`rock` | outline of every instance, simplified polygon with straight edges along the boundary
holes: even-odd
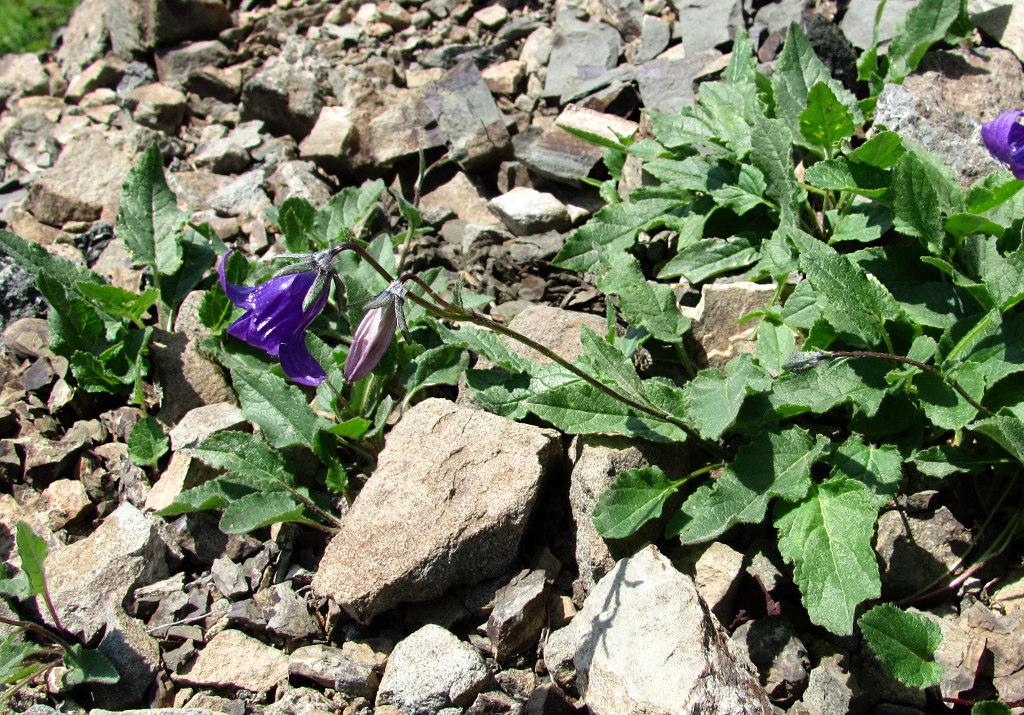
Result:
[[[427,399],[408,410],[391,432],[386,446],[379,456],[377,469],[360,492],[327,549],[313,583],[314,592],[335,600],[351,615],[362,623],[402,601],[419,601],[439,596],[452,585],[477,581],[500,574],[511,564],[536,498],[540,480],[560,451],[555,432],[508,421],[495,415],[464,408],[440,399]],[[432,514],[432,529],[420,529],[422,514]]]
[[[533,75],[547,66],[556,38],[555,32],[549,27],[541,26],[531,32],[522,46],[519,59],[524,63],[527,74]]]
[[[300,141],[309,134],[316,122],[323,106],[316,74],[313,70],[303,67],[300,62],[291,62],[283,54],[274,56],[263,65],[262,69],[244,84],[242,90],[241,115],[244,120],[258,119],[263,121],[269,131],[276,135],[289,135]]]
[[[631,59],[634,64],[641,64],[652,60],[662,53],[668,46],[671,40],[672,27],[670,22],[651,15],[643,15],[641,22],[640,36],[638,46]]]
[[[198,98],[212,99],[222,103],[233,102],[241,92],[242,82],[242,75],[236,67],[220,68],[208,65],[191,72],[184,84],[186,90]],[[218,116],[226,119],[236,111],[233,105],[222,105],[210,104],[202,106],[211,108],[204,113],[215,114],[218,109],[224,112]]]
[[[487,683],[490,675],[483,660],[475,649],[438,625],[426,625],[397,644],[388,661],[376,699],[377,713],[383,706],[393,706],[404,712],[433,713],[447,707],[465,707],[471,704]]]
[[[775,290],[775,286],[743,282],[730,283],[708,283],[703,285],[700,302],[695,308],[682,308],[682,313],[691,320],[693,336],[700,348],[702,361],[713,367],[723,367],[740,352],[752,352],[755,344],[753,338],[760,320],[751,320],[740,324],[736,323],[745,315],[768,305]]]
[[[493,199],[487,204],[489,209],[500,218],[507,227],[518,236],[522,236],[545,232],[550,230],[563,231],[569,227],[570,221],[566,206],[552,194],[525,187],[516,187],[510,191]]]
[[[519,90],[525,75],[525,64],[520,60],[511,60],[486,67],[481,74],[489,90],[496,95],[515,96]]]
[[[262,711],[264,715],[326,715],[337,711],[337,703],[322,693],[308,688],[296,688],[288,690],[279,696],[275,702],[265,707]],[[238,715],[244,715],[244,709]]]
[[[502,157],[511,147],[510,138],[504,118],[498,109],[484,79],[471,58],[466,58],[453,66],[439,82],[423,87],[423,101],[430,108],[444,138],[451,151],[467,169],[479,167]]]
[[[897,599],[910,596],[929,586],[960,564],[961,556],[970,547],[971,534],[944,505],[933,514],[906,514],[893,510],[882,513],[878,520],[875,549],[882,560],[882,591],[886,598]]]
[[[514,141],[516,159],[540,175],[560,182],[575,185],[580,177],[586,177],[601,158],[604,150],[570,134],[560,127],[567,126],[583,130],[617,142],[616,134],[631,137],[638,129],[637,123],[612,115],[584,108],[569,107],[563,111],[553,123],[536,136],[525,134],[518,135]]]
[[[263,122],[258,120],[243,123],[228,131],[221,125],[211,125],[207,127],[193,157],[194,166],[207,169],[219,174],[230,174],[242,172],[252,164],[251,150],[259,146],[264,138],[262,134]]]
[[[806,649],[795,633],[792,623],[786,618],[779,616],[769,616],[742,624],[732,635],[732,640],[743,650],[758,669],[762,685],[772,699],[779,702],[788,701],[803,692],[807,681],[809,662]]]
[[[321,630],[311,614],[306,600],[297,594],[289,581],[274,585],[268,589],[268,605],[263,609],[267,619],[267,628],[274,633],[296,639],[304,639],[311,638],[320,634]]]
[[[684,57],[660,57],[645,63],[637,69],[637,83],[642,103],[645,109],[667,113],[677,113],[685,107],[694,105],[696,101],[696,79],[707,66],[722,56],[718,50],[710,49]]]
[[[172,3],[161,0],[106,0],[106,23],[114,51],[117,55],[127,58],[137,53],[182,40],[195,40],[214,36],[231,24],[228,4],[222,0],[178,0]]]
[[[93,506],[87,495],[85,488],[80,481],[67,479],[59,479],[48,485],[40,495],[47,508],[47,522],[52,530],[57,531],[80,518]]]
[[[293,160],[279,163],[274,171],[267,179],[267,184],[274,198],[274,203],[279,205],[288,199],[294,197],[304,199],[314,206],[318,207],[326,204],[333,194],[332,190],[316,173],[313,162]]]
[[[1004,615],[990,609],[980,602],[974,602],[966,609],[963,618],[967,623],[961,625],[969,640],[969,645],[958,653],[955,647],[950,649],[951,660],[955,663],[961,658],[964,668],[978,668],[984,661],[990,669],[994,685],[1001,699],[1011,696],[1020,697],[1024,688],[1024,611],[1015,608],[1010,610]],[[962,678],[960,682],[966,682],[966,678]]]
[[[867,49],[871,44],[876,25],[875,20],[881,0],[851,0],[840,24],[840,28],[855,47]],[[886,3],[880,21],[877,25],[877,35],[879,43],[886,43],[894,37],[897,25],[915,4],[915,0],[891,0]],[[972,15],[971,20],[975,21],[976,15]],[[983,26],[976,22],[980,28]]]
[[[178,675],[176,679],[181,682],[216,687],[234,687],[262,693],[270,690],[288,678],[288,655],[237,630],[228,629],[220,632],[209,641],[188,673]]]
[[[622,42],[618,32],[603,23],[586,23],[573,19],[558,23],[554,40],[547,65],[547,74],[543,90],[543,97],[567,97],[575,93],[583,82],[615,67],[622,52]]]
[[[135,589],[165,578],[167,574],[166,546],[159,536],[157,520],[144,514],[129,503],[123,503],[107,517],[92,534],[78,542],[51,552],[46,563],[50,593],[53,605],[64,627],[71,632],[80,634],[88,641],[107,624],[106,606],[111,603],[122,607]],[[40,601],[39,611],[45,621],[52,624],[49,614]]]
[[[122,183],[131,165],[131,157],[122,151],[112,147],[109,138],[99,133],[87,133],[75,137],[63,150],[54,166],[41,173],[30,186],[26,206],[38,220],[57,227],[69,221],[93,221],[104,215],[114,217]]]
[[[480,693],[469,708],[465,711],[465,715],[520,715],[525,712],[523,703],[512,697],[499,691]]]
[[[22,318],[10,323],[3,332],[3,344],[10,350],[22,357],[38,358],[52,355],[49,345],[48,321],[40,318]]]
[[[477,11],[473,15],[473,19],[483,27],[489,30],[497,30],[508,20],[508,12],[504,7],[499,4],[495,4]]]
[[[237,405],[229,402],[220,402],[191,409],[186,413],[169,433],[172,450],[176,453],[192,454],[191,450],[196,447],[209,437],[220,432],[247,428],[248,424]]]
[[[488,203],[481,190],[464,172],[459,171],[454,174],[451,179],[424,195],[420,203],[420,210],[427,213],[434,212],[438,213],[452,211],[460,219],[472,224],[492,224],[497,222],[497,218],[488,207]]]
[[[13,105],[14,101],[23,96],[47,94],[49,87],[49,78],[38,57],[32,53],[6,54],[0,57],[0,108],[5,104]]]
[[[498,592],[496,602],[487,622],[487,634],[492,646],[492,652],[496,660],[503,661],[515,654],[534,645],[545,623],[546,617],[547,585],[544,570],[522,572]]]
[[[154,83],[140,86],[128,92],[124,98],[125,106],[132,112],[132,116],[138,123],[166,134],[175,134],[184,117],[187,97],[179,91],[163,83]]]
[[[108,38],[104,16],[105,0],[83,0],[75,9],[63,33],[60,46],[56,53],[56,59],[60,63],[62,75],[69,79],[83,68],[101,57],[105,49]]]
[[[554,631],[548,635],[543,648],[543,659],[544,665],[553,681],[562,688],[567,689],[573,686],[576,672],[574,661],[577,645],[576,633],[571,625]]]
[[[263,183],[266,177],[265,169],[261,167],[242,174],[218,190],[208,198],[209,205],[222,214],[232,216],[244,215],[257,216],[272,203],[263,189]]]
[[[348,640],[339,648],[321,645],[304,646],[297,649],[290,655],[289,668],[291,674],[308,678],[324,686],[333,688],[348,697],[364,697],[373,699],[376,695],[388,656],[370,643]]]
[[[966,697],[966,693],[975,687],[978,674],[982,672],[984,662],[993,656],[986,649],[979,647],[981,640],[978,633],[972,626],[972,613],[970,609],[963,615],[954,612],[943,614],[909,609],[913,613],[925,617],[938,625],[941,630],[941,641],[935,653],[935,661],[942,666],[942,670],[939,683],[943,693],[953,697]],[[1005,698],[998,679],[995,684],[1000,693]],[[993,593],[993,605],[997,602],[997,596]]]
[[[175,451],[171,455],[169,462],[157,481],[153,484],[146,497],[145,508],[151,511],[159,511],[171,505],[183,491],[204,483],[217,476],[217,471],[207,466],[200,461],[182,452]]]
[[[595,715],[626,715],[653,712],[669,714],[699,712],[772,713],[772,706],[762,688],[698,594],[692,580],[675,570],[653,545],[621,561],[595,587],[572,624],[577,642],[575,661],[578,689],[586,704]]]
[[[744,555],[721,542],[714,542],[707,547],[696,562],[694,579],[700,595],[723,624],[727,625],[731,622],[732,598],[743,574]]]
[[[315,124],[309,134],[304,138],[299,146],[300,156],[304,159],[309,159],[329,170],[336,170],[345,164],[345,156],[353,147],[356,135],[356,117],[350,108],[339,106],[326,106],[321,109]]]
[[[928,150],[940,156],[964,188],[1003,165],[990,156],[980,139],[980,124],[997,118],[1009,106],[1015,106],[1024,91],[1024,78],[1019,70],[1021,64],[1011,52],[998,48],[978,48],[969,52],[961,49],[932,52],[925,56],[915,73],[906,78],[902,85],[887,85],[879,96],[874,121],[922,145]]]
[[[856,678],[851,674],[845,662],[848,658],[844,656],[831,655],[821,659],[820,663],[810,672],[807,687],[803,694],[801,701],[797,702],[789,711],[794,715],[831,715],[850,711],[850,703],[862,694]]]
[[[117,86],[127,68],[127,63],[119,58],[115,57],[103,57],[93,62],[78,73],[71,79],[65,92],[65,98],[72,103],[79,103],[89,94],[101,88],[111,89]]]
[[[511,328],[548,347],[561,357],[572,360],[583,354],[582,342],[580,337],[582,325],[586,325],[600,335],[607,327],[606,321],[600,316],[561,309],[550,306],[536,305],[528,308],[517,315],[509,324]],[[505,339],[511,351],[521,357],[528,358],[541,365],[548,364],[551,360],[519,342]]]
[[[106,630],[96,649],[114,665],[120,675],[119,681],[113,685],[98,684],[92,687],[96,702],[101,707],[119,710],[141,702],[161,667],[160,650],[157,641],[146,632],[145,625],[140,621],[127,615],[119,606],[114,605],[109,608]]]
[[[218,67],[228,63],[232,54],[220,40],[206,40],[208,41],[191,42],[175,47],[155,51],[154,56],[157,74],[161,82],[171,82],[185,85],[194,73],[207,66]]]
[[[742,9],[740,0],[669,0],[675,9],[677,18],[675,34],[682,39],[682,44],[688,56],[730,41],[736,29],[742,27]]]

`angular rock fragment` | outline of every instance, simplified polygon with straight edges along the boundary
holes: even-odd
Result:
[[[428,399],[407,411],[391,433],[373,476],[364,486],[325,553],[313,583],[314,591],[335,600],[356,619],[364,622],[402,601],[419,601],[439,596],[452,585],[477,581],[499,574],[512,564],[542,477],[559,452],[555,432],[517,423],[438,399]],[[422,515],[431,514],[431,528],[423,529]]]
[[[189,672],[177,676],[178,681],[199,685],[243,688],[256,692],[266,692],[288,677],[288,657],[285,653],[270,646],[237,630],[227,629],[217,634],[207,643]]]
[[[487,622],[487,635],[490,640],[494,657],[500,661],[534,645],[545,623],[547,592],[546,576],[543,570],[522,572],[498,592],[495,604]]]
[[[567,207],[552,194],[525,187],[516,187],[510,191],[491,200],[488,205],[491,211],[499,216],[505,225],[514,233],[519,236],[541,233],[552,230],[563,231],[569,227],[570,221]]]
[[[565,131],[562,126],[573,127],[617,142],[617,135],[630,137],[638,130],[638,124],[626,119],[584,108],[569,107],[563,111],[552,125],[548,127],[538,136],[518,135],[514,142],[516,159],[540,175],[558,181],[575,185],[581,177],[586,177],[601,158],[604,150]]]
[[[194,40],[212,37],[230,24],[230,11],[227,3],[222,0],[177,0],[173,3],[162,0],[106,0],[106,24],[115,53],[123,57],[130,57],[139,52],[186,39]]]

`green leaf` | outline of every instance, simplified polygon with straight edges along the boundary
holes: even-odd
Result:
[[[850,403],[856,405],[868,416],[875,415],[881,403],[888,385],[884,377],[889,368],[883,361],[862,360],[850,362],[839,360],[830,360],[811,370],[799,374],[788,373],[775,380],[770,398],[770,403],[778,417],[795,415],[806,412],[823,413],[841,404]]]
[[[127,451],[130,461],[134,464],[141,466],[155,466],[161,457],[168,452],[170,447],[169,440],[159,423],[155,418],[148,416],[135,423],[127,439]]]
[[[833,465],[832,476],[843,476],[861,483],[871,492],[873,504],[879,508],[885,505],[890,497],[897,492],[902,478],[901,457],[896,447],[889,445],[877,446],[866,444],[858,435],[851,435],[843,444],[835,448],[826,458],[829,463]]]
[[[210,436],[192,450],[193,454],[211,467],[230,471],[233,478],[242,477],[251,483],[260,484],[267,490],[278,489],[283,485],[293,485],[295,478],[292,469],[286,462],[280,451],[270,448],[263,439],[253,434],[235,431],[225,431]]]
[[[764,317],[758,325],[754,355],[757,362],[765,373],[777,376],[782,373],[782,364],[795,352],[796,344],[794,332],[789,326],[781,322],[776,318]],[[778,315],[775,308],[769,315]]]
[[[43,596],[46,592],[46,584],[44,563],[48,553],[48,547],[46,541],[35,534],[27,522],[19,521],[16,526],[16,546],[21,562],[22,571],[27,575],[32,595]]]
[[[703,239],[687,246],[679,251],[659,272],[659,278],[668,278],[683,276],[692,284],[698,284],[715,275],[745,267],[753,263],[758,258],[758,250],[749,238],[738,236],[725,239]]]
[[[914,379],[918,389],[918,396],[927,418],[936,426],[946,429],[959,429],[967,425],[977,414],[977,410],[946,382],[937,376],[930,373],[923,372]],[[953,374],[962,388],[979,402],[983,393],[986,381],[983,369],[975,363],[967,363]]]
[[[858,619],[858,623],[869,646],[889,673],[911,688],[924,688],[938,684],[942,673],[942,666],[933,659],[942,639],[940,626],[923,615],[907,612],[890,603],[883,603],[866,612]]]
[[[75,286],[80,282],[91,282],[101,284],[105,282],[100,276],[88,269],[64,258],[52,255],[41,246],[27,241],[7,231],[0,230],[0,251],[7,255],[21,268],[34,277],[44,274],[70,288]]]
[[[981,233],[989,236],[1002,237],[1006,228],[984,217],[969,213],[957,213],[947,217],[944,222],[944,229],[958,238],[963,238],[971,234]]]
[[[186,229],[181,236],[180,245],[182,256],[182,266],[172,274],[163,276],[160,281],[160,300],[169,311],[173,311],[176,307],[201,281],[216,261],[216,256],[207,238],[192,229]]]
[[[915,152],[911,151],[904,154],[893,167],[892,184],[892,200],[894,211],[894,223],[896,230],[919,239],[924,247],[934,256],[943,256],[950,246],[950,240],[944,228],[942,212],[951,208],[950,195],[956,191],[949,179]]]
[[[881,283],[844,255],[839,254],[833,249],[798,231],[791,231],[790,236],[800,253],[800,265],[822,305],[822,315],[837,331],[855,336],[867,346],[874,346],[883,341],[887,333],[886,322],[907,320],[901,307]]]
[[[585,324],[581,326],[581,340],[585,352],[592,361],[597,369],[597,376],[611,381],[617,385],[621,391],[634,400],[643,403],[647,402],[643,386],[632,362],[617,348],[600,337]]]
[[[853,114],[847,106],[839,101],[834,93],[825,82],[819,81],[810,90],[807,97],[807,106],[798,116],[799,127],[802,135],[811,145],[824,148],[828,150],[844,139],[853,135],[855,130]]]
[[[35,663],[26,663],[26,658],[40,650],[35,645],[20,640],[23,634],[19,631],[9,633],[0,643],[0,684],[7,685],[12,684],[29,675],[41,666]]]
[[[971,711],[971,715],[1012,715],[1012,710],[1002,702],[991,700],[977,702],[973,705]]]
[[[891,180],[890,172],[870,165],[857,163],[843,156],[818,162],[807,168],[804,178],[808,184],[820,189],[850,192],[864,197],[875,198],[884,195],[889,188]]]
[[[50,306],[48,318],[50,345],[55,353],[69,357],[78,350],[96,354],[101,352],[107,347],[103,320],[92,306],[73,292],[74,289],[48,273],[40,273],[36,279],[36,285]]]
[[[781,225],[798,226],[800,217],[800,205],[806,200],[806,191],[798,185],[794,171],[792,137],[790,131],[784,122],[778,119],[760,118],[752,130],[752,144],[749,160],[764,176],[766,183],[765,195],[774,201],[779,208]]]
[[[219,524],[220,530],[227,534],[241,534],[276,523],[289,522],[311,523],[311,521],[303,516],[304,507],[286,492],[276,491],[268,493],[252,493],[234,500],[225,508]]]
[[[359,187],[346,187],[332,197],[324,207],[317,212],[314,222],[313,231],[320,241],[322,247],[341,240],[345,240],[348,235],[359,238],[379,208],[378,202],[385,189],[385,184],[381,179],[365,183]]]
[[[723,378],[720,372],[713,368],[702,371],[682,388],[686,418],[706,439],[717,440],[735,420],[747,395],[756,392],[768,389],[772,383],[755,365],[750,354],[740,354],[731,360],[726,368],[727,376]]]
[[[645,199],[605,206],[584,225],[569,237],[553,261],[556,266],[580,272],[593,272],[597,267],[599,255],[608,252],[619,253],[631,247],[640,232],[650,230],[664,220],[665,214],[682,203],[675,199]]]
[[[669,481],[659,467],[652,466],[621,472],[599,498],[593,513],[593,522],[599,534],[606,539],[624,538],[632,535],[647,522],[660,516],[665,502],[678,489],[679,483]]]
[[[227,326],[234,308],[227,296],[221,288],[217,286],[205,292],[198,307],[198,316],[202,324],[211,330],[215,335],[221,333]]]
[[[815,54],[804,32],[797,24],[792,23],[787,33],[784,47],[771,78],[776,105],[777,116],[786,121],[794,138],[801,136],[800,115],[807,108],[810,91],[817,83],[825,83],[842,105],[852,113],[855,122],[860,122],[863,118],[854,96],[837,80],[833,79],[829,70]]]
[[[351,418],[341,423],[331,426],[327,431],[339,437],[347,439],[358,439],[362,437],[372,425],[372,421],[362,418]]]
[[[754,41],[744,29],[739,29],[733,41],[731,57],[728,66],[723,74],[723,80],[728,83],[735,84],[749,84],[755,81],[757,59],[754,53]]]
[[[631,325],[647,329],[655,339],[670,343],[680,343],[684,334],[690,327],[690,321],[680,312],[675,295],[668,285],[645,280],[637,259],[626,253],[618,251],[604,251],[599,258],[596,285],[603,293],[615,295],[618,299],[617,307]]]
[[[983,214],[1003,204],[1016,196],[1024,186],[1024,180],[1006,177],[1011,176],[1008,172],[998,172],[986,176],[974,184],[969,191],[967,197],[967,210],[974,214]]]
[[[803,429],[793,426],[779,432],[762,432],[754,436],[751,442],[738,450],[735,459],[718,479],[709,485],[702,485],[688,498],[679,511],[670,521],[666,529],[666,536],[679,535],[684,544],[705,542],[716,538],[736,523],[758,523],[764,519],[769,499],[775,495],[788,500],[802,499],[812,485],[810,470],[827,445],[827,439],[820,435],[813,438]]]
[[[134,266],[151,266],[155,272],[164,275],[173,275],[182,266],[183,254],[180,242],[188,217],[186,213],[178,209],[175,195],[168,187],[164,176],[163,159],[155,142],[141,154],[129,172],[120,196],[116,226],[119,235],[132,254]]]
[[[935,43],[943,40],[961,12],[962,0],[919,0],[909,11],[898,26],[888,50],[889,63],[885,78],[887,82],[898,83],[915,69],[929,48]]]
[[[313,234],[317,211],[307,200],[301,197],[289,197],[278,208],[277,223],[284,234],[287,251],[294,253],[303,253],[311,251],[310,238]]]
[[[470,357],[466,351],[450,345],[443,345],[438,347],[428,349],[415,358],[405,366],[402,377],[402,383],[406,391],[406,403],[418,392],[432,386],[457,384],[461,376],[467,369]]]
[[[120,679],[120,675],[114,665],[103,654],[96,650],[86,648],[80,644],[74,643],[64,652],[64,662],[68,669],[64,677],[64,685],[69,688],[86,683],[91,683],[112,685],[118,683]]]
[[[1024,248],[1003,254],[998,247],[999,241],[993,236],[972,236],[964,244],[963,257],[969,271],[982,281],[1000,311],[1005,312],[1024,299]]]
[[[858,162],[878,168],[887,168],[892,166],[907,152],[898,133],[888,131],[877,133],[849,155]]]
[[[96,308],[113,316],[137,322],[156,301],[159,293],[152,288],[146,290],[140,295],[118,287],[80,280],[76,285],[77,291],[92,302]]]
[[[318,430],[329,426],[324,419],[314,413],[300,389],[271,373],[238,367],[231,370],[232,380],[240,401],[243,416],[260,427],[269,442],[277,448],[298,444],[313,449],[313,437]]]
[[[1016,459],[1024,465],[1024,423],[1018,417],[1004,414],[1000,414],[993,417],[970,424],[972,429],[989,437]]]
[[[490,362],[511,372],[518,373],[530,372],[535,365],[532,361],[513,353],[508,344],[494,333],[488,330],[469,325],[454,329],[433,320],[430,324],[439,334],[444,341],[450,344],[468,349],[484,357]]]
[[[811,621],[838,635],[852,634],[856,607],[863,601],[880,596],[880,580],[874,551],[871,545],[877,513],[871,495],[861,483],[850,479],[839,477],[812,485],[806,499],[796,504],[778,503],[775,523],[779,536],[779,550],[785,561],[793,565],[794,579],[801,591],[803,601]]]
[[[976,450],[964,447],[942,444],[918,451],[910,460],[919,471],[928,476],[939,478],[958,472],[965,472],[971,474],[976,474],[984,468],[991,465],[996,460],[978,454]]]
[[[252,493],[260,491],[265,485],[261,482],[251,482],[237,475],[231,475],[217,478],[195,487],[182,491],[174,500],[172,504],[157,512],[159,516],[172,516],[184,513],[214,509],[224,508],[234,501]]]

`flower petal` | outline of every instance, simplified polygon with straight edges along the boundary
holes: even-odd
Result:
[[[1014,141],[1019,142],[1024,128],[1014,129],[1019,126],[1018,120],[1024,113],[1020,110],[1012,110],[1004,113],[994,120],[983,125],[981,131],[983,140],[987,149],[999,160],[1007,164],[1011,163]]]
[[[297,383],[312,386],[318,385],[326,379],[327,375],[321,366],[310,354],[305,343],[305,330],[280,344],[279,356],[282,367],[287,376]]]
[[[391,304],[368,310],[365,314],[354,334],[345,363],[343,373],[344,379],[349,382],[358,381],[370,373],[384,355],[395,333],[397,318],[393,301]]]
[[[221,284],[226,294],[234,306],[244,308],[251,307],[248,303],[251,294],[255,289],[251,287],[239,286],[231,283],[227,280],[225,271],[227,260],[233,251],[228,251],[221,259],[218,267],[218,271]]]

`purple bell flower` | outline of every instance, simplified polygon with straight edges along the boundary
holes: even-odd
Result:
[[[407,292],[402,282],[395,280],[385,290],[367,303],[368,309],[357,327],[345,361],[343,373],[344,379],[349,382],[355,382],[368,375],[378,363],[386,352],[397,329],[403,332],[407,330],[404,313],[404,298]]]
[[[328,278],[334,276],[334,261],[340,249],[328,249],[319,253],[298,255],[288,254],[279,257],[303,258],[300,262],[281,270],[268,281],[253,287],[238,286],[228,282],[225,273],[225,266],[230,252],[223,257],[219,266],[219,277],[225,292],[235,306],[246,310],[245,314],[230,326],[227,332],[279,359],[286,375],[295,382],[315,387],[326,379],[325,371],[309,352],[305,344],[306,330],[315,317],[323,310],[329,295]]]
[[[981,129],[982,137],[986,147],[995,158],[1009,166],[1016,179],[1024,179],[1024,127],[1019,123],[1019,119],[1024,115],[1024,111],[1018,110],[1013,110],[1004,113],[994,120],[983,125]]]

